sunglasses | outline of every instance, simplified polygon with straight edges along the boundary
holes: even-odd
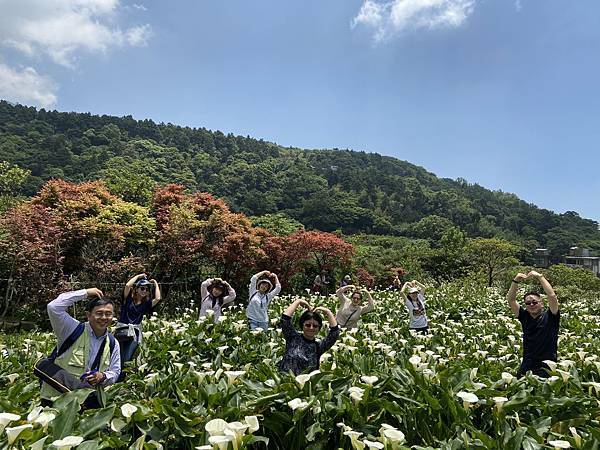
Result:
[[[527,306],[534,305],[536,305],[541,302],[538,301],[536,300],[532,301],[526,301],[523,303]]]
[[[139,289],[137,290],[147,291],[150,289],[146,286],[141,286],[137,288]]]
[[[318,329],[321,327],[317,324],[307,323],[305,322],[303,325],[304,328]]]

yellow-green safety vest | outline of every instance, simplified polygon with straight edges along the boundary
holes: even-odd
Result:
[[[92,332],[89,323],[86,323],[84,331],[78,339],[73,344],[69,349],[55,359],[54,363],[66,370],[73,375],[79,377],[85,372],[88,365],[90,349],[90,337],[89,333]],[[51,400],[62,394],[43,381],[40,395],[43,399]],[[109,342],[106,342],[100,362],[99,371],[103,371],[110,366],[110,361],[111,355]],[[109,339],[107,334],[105,340]]]

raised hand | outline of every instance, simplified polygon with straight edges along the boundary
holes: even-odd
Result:
[[[301,306],[310,311],[311,310],[314,308],[306,301],[304,300],[299,300],[298,302],[298,306]]]
[[[518,272],[514,278],[514,281],[519,282],[520,282],[526,279],[532,273],[530,272],[529,274],[519,273]]]
[[[328,316],[332,316],[333,314],[328,308],[323,306],[320,306],[313,309],[313,312],[317,312],[321,311]]]
[[[86,289],[86,294],[87,292],[88,297],[96,297],[103,298],[104,294],[103,293],[100,289],[93,287],[94,288],[90,288]]]
[[[527,277],[532,277],[538,279],[542,277],[543,277],[543,275],[536,271],[532,270],[527,275]]]

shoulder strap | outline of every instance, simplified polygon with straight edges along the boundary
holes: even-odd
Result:
[[[100,362],[105,349],[106,341],[108,339],[105,338],[99,348],[95,358],[91,366],[90,365],[90,370],[99,370]]]
[[[249,300],[250,302],[254,296],[260,293],[259,292],[257,289],[252,295]],[[265,306],[263,302],[263,300],[261,297],[260,302],[261,308],[264,308]],[[264,294],[264,298],[266,298],[268,302],[268,298],[267,294]]]
[[[49,358],[53,361],[67,351],[83,333],[85,328],[85,323],[80,322],[75,329],[66,339],[59,348],[55,347]]]
[[[110,354],[112,355],[116,344],[116,340],[113,334],[109,332],[108,334],[109,342],[109,346]]]
[[[101,359],[103,355],[106,344],[107,338],[109,342],[109,347],[110,355],[112,355],[115,347],[116,343],[115,337],[111,333],[107,333],[107,337],[102,343],[97,353],[93,363],[90,367],[91,370],[99,370]]]
[[[352,312],[348,318],[343,326],[344,327],[345,327],[356,312],[360,310],[356,310]]]

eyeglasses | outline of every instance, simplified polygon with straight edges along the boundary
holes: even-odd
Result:
[[[523,303],[527,306],[534,305],[536,305],[541,302],[538,301],[536,300],[532,301],[526,301]]]
[[[111,312],[101,313],[102,312],[97,312],[93,314],[94,318],[99,319],[104,317],[109,319],[113,317],[115,313]]]
[[[304,329],[305,328],[317,329],[320,328],[320,325],[316,324],[310,323],[305,322],[303,325]]]

